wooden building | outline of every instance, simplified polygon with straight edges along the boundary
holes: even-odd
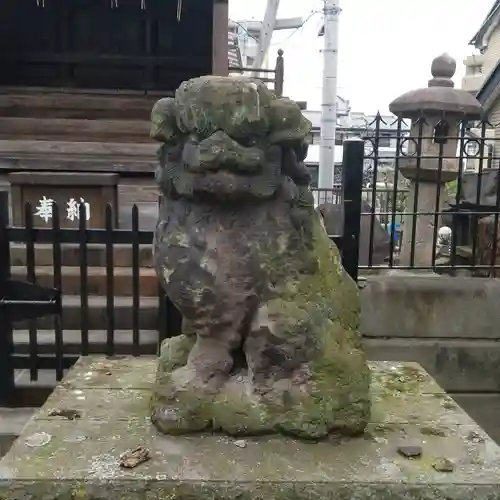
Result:
[[[171,95],[183,80],[207,74],[228,74],[228,0],[1,0],[0,35],[0,170],[25,170],[49,168],[118,171],[130,168],[152,170],[155,158],[149,154],[155,146],[149,139],[149,116],[152,105],[161,96]]]

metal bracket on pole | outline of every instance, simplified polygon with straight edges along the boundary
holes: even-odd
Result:
[[[0,292],[0,313],[6,321],[13,322],[28,319],[34,319],[48,315],[61,313],[61,294],[59,290],[55,289],[42,287],[32,283],[7,279],[2,282],[2,286]]]

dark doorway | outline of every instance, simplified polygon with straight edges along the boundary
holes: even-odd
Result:
[[[213,0],[183,0],[180,22],[177,18],[177,0],[1,0],[0,33],[0,85],[7,86],[132,90],[173,90],[184,80],[212,72]]]

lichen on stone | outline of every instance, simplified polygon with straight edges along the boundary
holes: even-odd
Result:
[[[303,162],[307,154],[307,139],[311,125],[292,100],[276,98],[262,83],[245,77],[231,78],[209,76],[182,83],[174,99],[160,101],[153,109],[151,136],[161,142],[157,178],[163,195],[154,242],[154,265],[167,294],[183,316],[183,335],[164,341],[159,358],[156,387],[151,405],[152,420],[162,432],[173,434],[220,430],[235,436],[282,432],[303,438],[319,439],[334,431],[350,435],[364,432],[370,413],[370,375],[361,346],[359,327],[359,298],[357,286],[342,268],[339,252],[330,241],[317,214],[309,185],[311,177]]]

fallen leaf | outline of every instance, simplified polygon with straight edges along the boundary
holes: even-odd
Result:
[[[150,451],[146,448],[140,446],[135,449],[131,451],[126,452],[120,456],[120,466],[126,468],[134,468],[143,463],[150,460]]]
[[[442,457],[437,459],[436,460],[432,465],[435,470],[439,472],[448,473],[453,472],[455,468],[455,464],[450,460],[446,458]]]
[[[53,416],[60,416],[69,420],[73,420],[81,418],[81,414],[76,410],[66,409],[54,409],[49,411],[48,415],[52,417]]]

